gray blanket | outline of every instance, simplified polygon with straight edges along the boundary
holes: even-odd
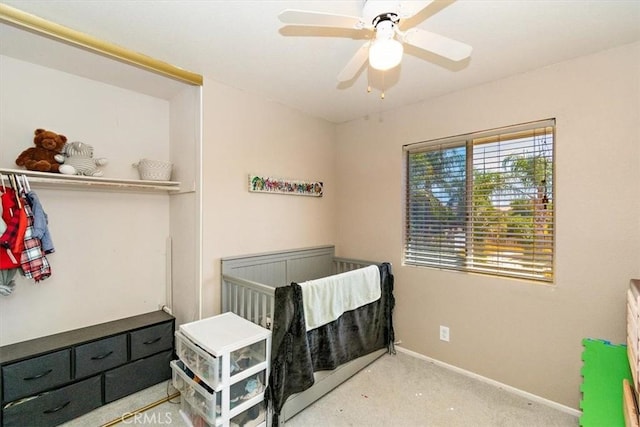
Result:
[[[382,348],[388,348],[389,352],[394,352],[393,343],[395,338],[392,321],[392,314],[395,303],[393,292],[394,279],[390,264],[384,263],[379,266],[381,281],[381,299],[356,309],[345,313],[337,320],[315,329],[306,331],[301,287],[296,283],[275,289],[274,314],[272,334],[271,367],[266,397],[273,410],[273,426],[278,425],[279,414],[287,398],[292,394],[302,392],[314,384],[314,371],[334,369],[338,366]]]

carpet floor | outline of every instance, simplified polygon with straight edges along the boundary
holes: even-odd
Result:
[[[575,427],[579,425],[578,417],[515,394],[511,392],[399,351],[397,355],[385,355],[287,422],[286,427],[340,427],[344,426],[451,427],[472,425],[478,427]],[[111,425],[155,425],[188,426],[180,415],[179,397],[129,418],[123,416],[175,392],[169,381],[160,384],[98,409],[63,425],[65,427],[79,427]]]

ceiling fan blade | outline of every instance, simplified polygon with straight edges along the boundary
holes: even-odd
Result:
[[[445,37],[441,35],[417,28],[413,28],[404,33],[403,42],[424,50],[429,51],[453,61],[459,61],[467,58],[471,55],[472,47],[464,43]]]
[[[435,0],[425,0],[421,1],[406,1],[400,3],[400,11],[399,15],[401,19],[408,19],[420,13],[431,4]]]
[[[309,11],[290,9],[285,9],[278,16],[281,21],[286,24],[295,25],[318,26],[357,29],[363,28],[362,18],[351,16]]]
[[[349,61],[342,71],[337,76],[338,81],[342,82],[347,81],[353,78],[367,61],[368,57],[370,42],[365,42],[359,49]]]

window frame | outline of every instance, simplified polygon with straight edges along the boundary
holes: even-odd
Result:
[[[555,282],[556,270],[555,266],[557,233],[556,228],[556,118],[550,118],[521,124],[404,145],[403,168],[404,176],[403,230],[402,259],[403,265],[450,271],[456,271],[523,280],[552,286]],[[499,136],[508,137],[503,141],[518,141],[526,138],[528,133],[531,140],[532,154],[523,147],[520,155],[537,161],[542,152],[543,167],[550,172],[550,184],[545,180],[530,189],[542,186],[549,189],[550,199],[545,189],[544,198],[551,208],[544,205],[542,236],[536,232],[536,215],[541,215],[535,206],[535,198],[531,202],[531,207],[524,213],[532,215],[530,228],[534,232],[530,245],[533,249],[533,260],[537,256],[543,260],[541,272],[537,272],[535,267],[527,265],[526,257],[529,253],[527,244],[521,240],[525,234],[514,233],[517,243],[516,248],[523,249],[523,253],[504,262],[499,255],[505,246],[496,246],[497,260],[488,268],[490,255],[485,252],[485,261],[480,260],[477,254],[490,245],[486,242],[474,245],[470,242],[483,233],[471,224],[473,212],[477,214],[476,207],[472,200],[474,196],[474,178],[473,153],[474,147],[494,142],[503,143]],[[464,148],[465,153],[464,180],[464,205],[460,208],[464,218],[464,224],[460,229],[456,223],[455,228],[462,230],[464,245],[457,244],[455,249],[451,248],[460,237],[444,237],[440,246],[435,249],[431,243],[419,243],[420,238],[440,237],[437,232],[427,231],[419,235],[416,231],[416,212],[424,213],[424,222],[435,224],[433,215],[429,216],[429,208],[421,208],[420,204],[425,205],[424,201],[414,204],[412,186],[420,183],[420,179],[412,179],[411,154],[430,152],[442,153],[453,148]],[[551,137],[551,144],[536,152],[536,136],[535,131],[542,128],[546,129],[544,135]],[[513,202],[519,200],[514,194],[507,199],[511,210]],[[433,199],[433,184],[429,184],[427,190]],[[455,179],[457,172],[445,177]],[[447,257],[454,257],[458,261],[447,261]],[[445,221],[445,228],[454,225]],[[481,171],[485,173],[490,169],[482,167]],[[421,255],[427,260],[419,261]],[[428,177],[436,177],[435,172]],[[456,255],[456,250],[463,253]]]

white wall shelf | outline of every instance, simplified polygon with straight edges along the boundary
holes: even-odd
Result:
[[[95,177],[31,171],[27,170],[0,168],[0,173],[5,180],[5,185],[8,185],[7,175],[11,174],[16,175],[25,175],[28,179],[29,183],[39,187],[67,188],[74,189],[80,188],[103,189],[125,191],[141,191],[176,192],[180,191],[180,182],[172,181],[159,181],[128,179],[123,179],[100,177]]]

